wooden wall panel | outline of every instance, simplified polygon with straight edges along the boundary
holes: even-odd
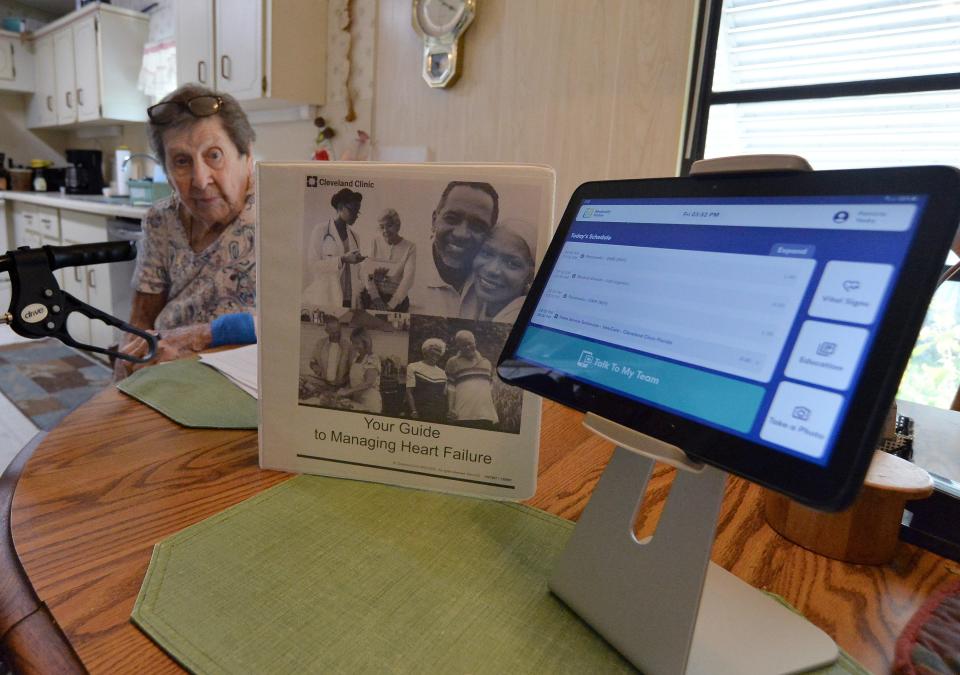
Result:
[[[574,187],[587,180],[675,175],[678,163],[696,0],[480,0],[477,18],[465,37],[462,77],[450,90],[431,91],[420,77],[421,44],[410,23],[410,3],[405,0],[381,0],[377,22],[378,39],[372,134],[379,146],[425,146],[435,161],[506,161],[545,163],[555,167],[558,177],[558,209],[563,207]]]

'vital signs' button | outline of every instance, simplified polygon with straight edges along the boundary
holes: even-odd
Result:
[[[817,288],[809,310],[811,316],[862,324],[870,324],[875,320],[879,305],[884,295],[894,268],[888,264],[830,261],[826,266]]]

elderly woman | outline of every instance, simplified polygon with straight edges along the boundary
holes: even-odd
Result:
[[[408,293],[414,281],[416,262],[416,249],[414,244],[400,235],[401,218],[395,209],[389,208],[383,212],[378,222],[381,235],[374,239],[371,255],[365,264],[366,288],[362,294],[363,306],[376,310],[408,312],[410,304]]]
[[[353,350],[354,357],[351,361],[348,377],[350,382],[347,387],[342,388],[337,392],[338,396],[349,398],[355,403],[355,409],[376,413],[382,413],[382,400],[380,390],[380,379],[381,363],[377,355],[373,354],[372,340],[367,330],[362,327],[357,327],[351,332],[350,339]]]
[[[144,238],[139,246],[130,323],[144,329],[158,331],[160,339],[156,361],[170,360],[217,344],[254,342],[252,313],[255,303],[255,231],[252,176],[254,132],[238,103],[230,96],[196,85],[185,85],[148,109],[150,142],[171,181],[173,195],[153,205],[143,221]],[[124,345],[125,352],[142,357],[148,347],[138,337]]]
[[[460,317],[470,319],[513,323],[517,318],[533,279],[535,270],[536,233],[534,227],[525,221],[514,220],[501,222],[493,229],[480,248],[472,263],[473,278],[461,305]]]
[[[405,396],[409,413],[412,418],[441,423],[446,421],[447,405],[446,389],[447,385],[446,371],[439,366],[439,362],[446,350],[446,344],[440,338],[430,337],[423,342],[421,348],[422,360],[408,364],[406,371],[406,385]]]

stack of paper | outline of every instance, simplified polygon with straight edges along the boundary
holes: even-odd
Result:
[[[256,399],[258,394],[257,367],[257,344],[250,344],[242,347],[201,355],[200,361],[216,369],[244,391]]]

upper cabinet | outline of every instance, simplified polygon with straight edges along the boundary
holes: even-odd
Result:
[[[31,128],[89,123],[144,122],[149,99],[137,89],[144,44],[148,34],[148,18],[144,14],[106,5],[92,5],[60,20],[36,33],[35,56],[36,90],[28,105],[27,122]]]
[[[20,34],[0,31],[0,90],[7,91],[30,92],[34,91],[34,55],[30,45],[21,39]]]
[[[32,127],[42,127],[53,126],[57,124],[57,97],[54,35],[48,35],[38,39],[34,42],[35,62],[35,76],[36,84],[35,93],[28,105],[28,125]]]
[[[325,100],[327,1],[323,0],[177,0],[176,9],[177,17],[176,28],[178,84],[196,82],[230,94],[250,108],[305,104],[322,104]]]
[[[56,108],[56,124],[68,124],[77,122],[76,89],[76,80],[74,64],[74,36],[71,28],[65,28],[53,34],[54,55],[54,77]]]
[[[213,0],[177,0],[175,9],[176,19],[175,37],[177,54],[177,84],[197,83],[210,87],[215,86],[215,56],[213,47],[214,21],[214,13]]]

